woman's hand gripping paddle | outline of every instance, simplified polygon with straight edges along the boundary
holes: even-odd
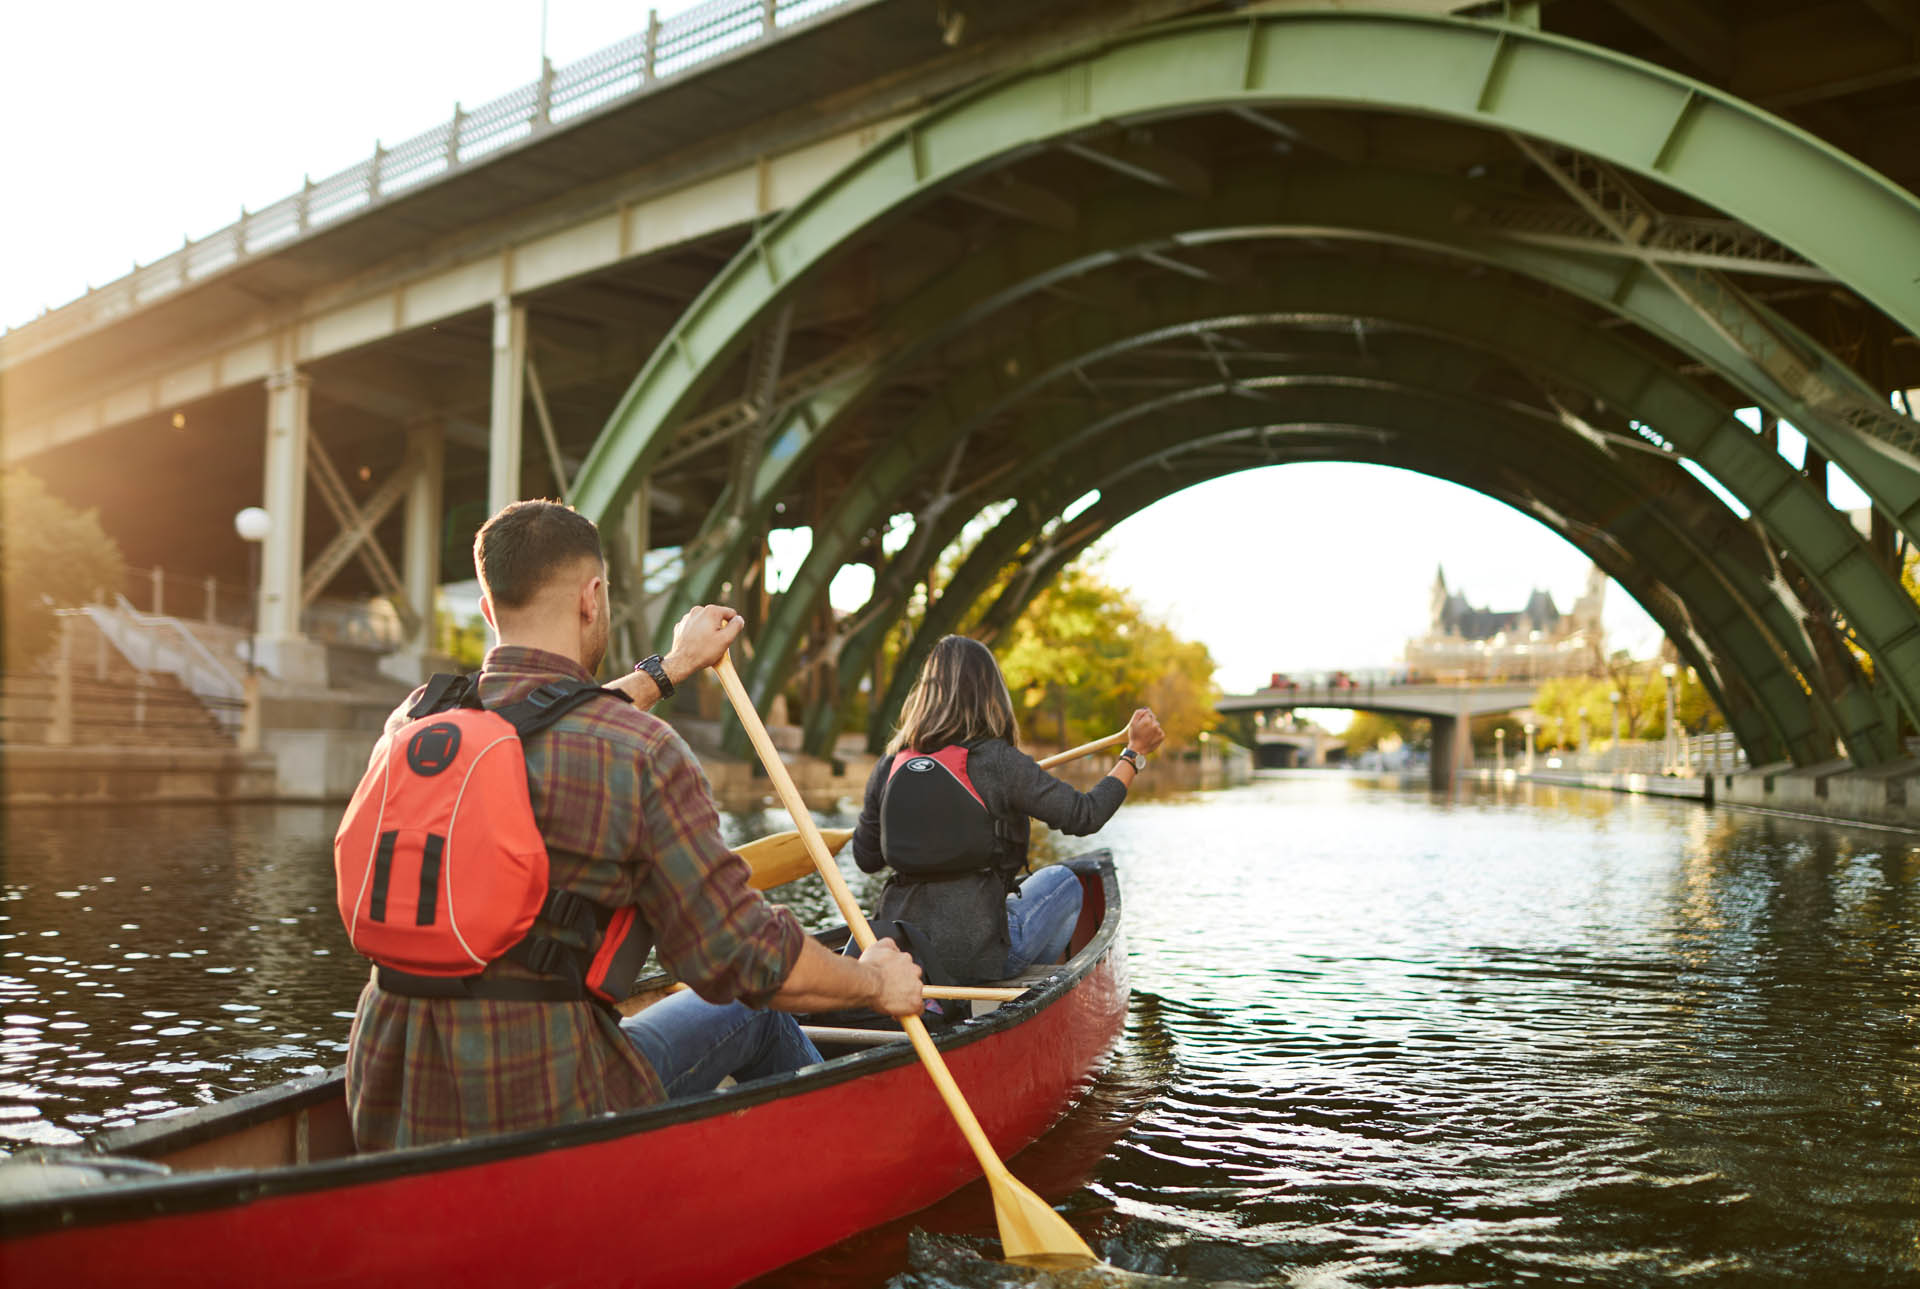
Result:
[[[900,1017],[903,1028],[981,1166],[992,1194],[1003,1250],[1008,1259],[1057,1267],[1087,1267],[1098,1262],[1090,1249],[1050,1205],[1016,1179],[999,1158],[945,1064],[919,1016]],[[790,813],[814,863],[862,950],[874,944],[873,932],[832,859],[731,662],[724,654],[715,668],[722,685],[782,801]]]

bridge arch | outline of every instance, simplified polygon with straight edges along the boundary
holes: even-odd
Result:
[[[1014,405],[1094,361],[1181,334],[1226,334],[1294,319],[1332,318],[1452,339],[1463,347],[1443,368],[1473,361],[1472,352],[1514,364],[1531,378],[1553,380],[1608,407],[1615,423],[1627,417],[1657,425],[1665,438],[1723,483],[1780,545],[1802,553],[1809,582],[1839,609],[1908,715],[1920,715],[1920,634],[1911,601],[1890,574],[1874,561],[1856,530],[1797,472],[1692,382],[1608,330],[1584,323],[1548,300],[1487,279],[1462,279],[1404,264],[1308,266],[1278,288],[1262,284],[1177,283],[1133,306],[1045,323],[1009,347],[1023,375],[1009,381],[999,360],[954,373],[955,398],[932,401],[863,465],[814,534],[814,545],[762,633],[751,682],[762,699],[785,684],[800,630],[860,535],[882,519],[908,479],[933,467],[999,408]],[[895,570],[890,591],[902,597],[972,511],[949,507],[918,563]],[[1620,423],[1608,452],[1641,452],[1651,447]],[[1044,444],[1052,430],[1016,421],[1020,438]],[[1008,479],[995,477],[992,496],[1006,495]],[[1575,433],[1544,425],[1542,433]]]
[[[1199,468],[1201,478],[1219,477],[1271,459],[1335,459],[1402,465],[1473,488],[1542,519],[1623,583],[1677,642],[1690,639],[1702,674],[1744,678],[1775,734],[1749,748],[1752,757],[1782,747],[1796,760],[1828,757],[1836,729],[1863,762],[1885,758],[1889,741],[1880,713],[1856,684],[1834,685],[1799,626],[1766,590],[1763,556],[1750,548],[1750,536],[1701,486],[1675,468],[1659,494],[1575,439],[1544,434],[1538,422],[1489,400],[1450,398],[1403,386],[1314,379],[1266,390],[1260,405],[1225,386],[1191,392],[1177,432],[1146,426],[1133,438],[1105,438],[1100,468],[1062,472],[1049,487],[1035,489],[980,542],[924,616],[874,716],[869,739],[881,739],[932,639],[958,628],[969,605],[992,584],[1002,567],[1077,494],[1133,476],[1143,479],[1145,493],[1116,497],[1120,517],[1199,480],[1181,473],[1159,480],[1161,459],[1237,439],[1255,441],[1255,456]],[[1309,440],[1295,454],[1273,438]],[[845,658],[842,664],[857,676],[863,659]],[[862,642],[874,648],[884,627]],[[1846,698],[1830,704],[1829,686]],[[1474,449],[1491,447],[1491,463]],[[1739,694],[1723,696],[1738,710]]]
[[[581,509],[604,519],[661,456],[673,431],[763,323],[863,232],[1035,149],[1189,113],[1294,104],[1435,116],[1507,134],[1521,151],[1572,149],[1544,160],[1576,180],[1594,157],[1725,211],[1784,244],[1912,330],[1920,320],[1920,278],[1885,271],[1889,250],[1920,245],[1920,206],[1871,171],[1733,97],[1607,51],[1516,27],[1375,13],[1235,16],[1138,32],[962,96],[919,119],[764,229],[692,307],[634,380],[575,483]],[[732,517],[770,500],[871,384],[952,329],[979,323],[1001,305],[1154,248],[1264,236],[1318,236],[1415,247],[1495,265],[1626,317],[1757,403],[1794,418],[1909,535],[1920,534],[1920,483],[1906,429],[1868,407],[1872,389],[1782,319],[1749,307],[1763,337],[1756,343],[1661,274],[1562,249],[1487,238],[1457,217],[1464,185],[1372,169],[1190,187],[1193,192],[1090,217],[1073,233],[1031,234],[934,284],[901,309],[915,325],[880,330],[883,355],[796,410],[793,450],[764,467]],[[1623,409],[1653,403],[1659,415],[1635,414],[1668,432],[1667,417],[1698,426],[1694,456],[1745,500],[1801,572],[1838,607],[1910,719],[1920,692],[1920,619],[1824,499],[1728,420],[1724,401],[1653,378],[1632,398],[1598,360],[1580,371],[1572,347],[1526,354],[1532,368]],[[1697,568],[1673,571],[1660,585],[1741,584],[1727,599],[1763,639],[1714,652],[1766,690],[1771,739],[1800,760],[1817,758],[1822,723],[1869,763],[1893,745],[1891,724],[1845,659],[1823,659],[1780,596],[1693,551]],[[764,694],[782,678],[806,597],[784,603],[774,646],[753,679]],[[953,391],[957,421],[994,404],[977,384]],[[856,487],[832,528],[847,534],[862,514]],[[902,482],[938,467],[924,452],[901,464]],[[1352,297],[1325,306],[1335,316],[1364,316],[1365,301]],[[1289,280],[1264,307],[1296,310]],[[1597,512],[1587,521],[1602,531],[1619,517]],[[1776,678],[1791,679],[1805,719]],[[1809,190],[1828,198],[1817,212],[1802,197]],[[1662,367],[1653,355],[1620,373]]]
[[[726,571],[739,564],[742,544],[811,461],[878,388],[917,355],[1006,308],[1011,302],[1072,280],[1076,286],[1119,261],[1187,245],[1319,237],[1409,247],[1496,267],[1604,309],[1716,373],[1744,397],[1805,428],[1822,451],[1847,470],[1912,542],[1920,545],[1920,462],[1825,418],[1794,390],[1784,390],[1672,292],[1593,256],[1506,242],[1463,232],[1457,212],[1477,197],[1474,187],[1391,171],[1290,174],[1284,181],[1262,178],[1222,189],[1204,200],[1178,194],[1127,202],[1072,234],[1026,233],[937,277],[879,318],[874,327],[892,346],[879,360],[792,408],[781,438],[793,443],[762,476],[746,512],[755,519],[685,580],[681,605],[713,598]],[[868,471],[844,496],[890,490],[914,472],[898,470],[901,454],[922,472],[937,468],[938,450],[920,451],[927,436],[974,426],[1034,390],[1039,374],[1072,370],[1074,331],[1068,330],[1050,350],[1011,336],[992,362],[953,381],[916,417],[913,428],[884,445],[895,474],[878,481]],[[1281,301],[1292,305],[1297,280],[1332,313],[1343,307],[1326,294],[1348,278],[1381,272],[1377,263],[1289,274]],[[1498,313],[1501,305],[1472,300],[1457,275],[1428,270],[1420,274],[1425,289],[1386,293],[1391,300],[1436,306],[1465,299]],[[1827,515],[1818,558],[1861,547],[1838,516]],[[1789,498],[1775,486],[1765,495],[1807,517],[1831,508],[1810,488]],[[1716,456],[1735,451],[1745,429],[1721,408]],[[1564,342],[1557,353],[1529,349],[1536,366],[1551,370],[1577,357],[1579,345]],[[1615,395],[1609,401],[1656,425],[1667,407]],[[1765,469],[1756,450],[1739,462],[1701,463],[1718,475],[1741,478],[1740,464]],[[1841,362],[1802,336],[1824,373],[1845,373]],[[1901,626],[1893,634],[1920,664],[1920,634]],[[1117,310],[1108,308],[1079,317],[1081,329],[1096,328]],[[1526,333],[1509,326],[1495,344],[1506,347]],[[1274,304],[1256,300],[1245,307],[1267,312]],[[1787,322],[1769,313],[1771,326],[1791,331]],[[1538,311],[1539,301],[1520,299],[1517,304]],[[1589,325],[1583,335],[1606,338]]]

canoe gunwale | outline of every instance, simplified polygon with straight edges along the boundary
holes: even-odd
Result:
[[[245,1204],[257,1199],[306,1193],[484,1164],[635,1136],[829,1087],[918,1062],[910,1045],[902,1043],[871,1048],[747,1084],[552,1127],[275,1167],[197,1170],[154,1179],[0,1203],[0,1237],[11,1239],[41,1233]],[[325,1073],[288,1080],[184,1115],[142,1122],[46,1152],[74,1163],[76,1155],[132,1156],[182,1149],[291,1113],[329,1103],[344,1093],[344,1064]],[[942,1053],[985,1041],[1034,1019],[1082,984],[1114,947],[1120,929],[1121,898],[1111,853],[1103,849],[1074,858],[1079,873],[1100,878],[1105,903],[1102,919],[1085,946],[1048,978],[987,1015],[934,1036]],[[29,1150],[14,1158],[30,1160],[42,1151]]]

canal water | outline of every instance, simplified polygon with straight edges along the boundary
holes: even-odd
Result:
[[[1535,786],[1468,789],[1454,801],[1334,773],[1305,772],[1226,791],[1129,803],[1100,838],[1120,860],[1135,994],[1125,1043],[1083,1107],[1014,1163],[1117,1267],[1196,1281],[1300,1286],[1920,1284],[1920,837],[1672,802]],[[0,949],[0,1147],[59,1141],[336,1065],[364,967],[348,950],[331,906],[328,808],[172,808],[72,813],[13,811],[6,820]],[[977,1187],[900,1226],[862,1237],[767,1279],[765,1285],[949,1287],[1047,1282],[976,1260],[993,1228],[985,1192]],[[779,827],[769,815],[728,819],[734,840]],[[824,897],[796,885],[794,904],[824,924]]]

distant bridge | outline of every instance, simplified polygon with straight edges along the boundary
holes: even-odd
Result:
[[[1318,681],[1305,685],[1289,685],[1224,697],[1215,706],[1221,714],[1293,710],[1301,708],[1335,708],[1431,719],[1434,733],[1429,775],[1435,788],[1450,786],[1456,769],[1473,764],[1470,719],[1530,708],[1538,692],[1538,681],[1506,681],[1456,684],[1404,683],[1364,678],[1350,681]]]

